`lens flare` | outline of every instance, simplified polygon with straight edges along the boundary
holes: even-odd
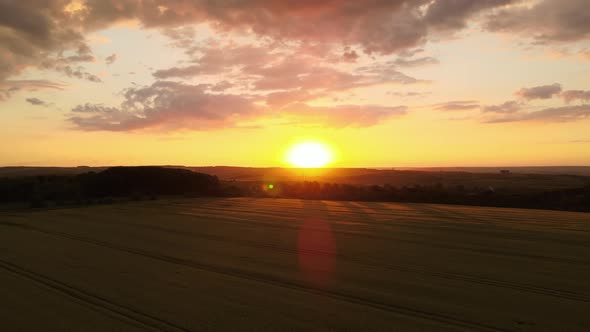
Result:
[[[291,164],[297,167],[308,168],[315,168],[322,167],[329,163],[332,159],[332,153],[325,145],[315,142],[305,142],[294,145],[289,152],[286,160]]]

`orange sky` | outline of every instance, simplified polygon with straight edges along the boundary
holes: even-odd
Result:
[[[548,165],[590,165],[590,24],[577,18],[588,16],[589,7],[583,0],[495,1],[408,1],[404,6],[396,2],[300,1],[295,3],[270,0],[231,2],[219,7],[219,2],[158,0],[138,6],[138,0],[110,1],[49,1],[42,5],[4,4],[0,8],[18,19],[0,25],[0,66],[0,165],[130,165],[151,164],[285,166],[285,151],[300,141],[321,141],[333,150],[335,157],[330,166],[347,167]]]

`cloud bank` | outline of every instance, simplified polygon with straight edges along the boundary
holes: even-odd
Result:
[[[79,105],[72,109],[69,121],[78,129],[88,131],[130,131],[152,129],[167,131],[180,129],[201,130],[242,127],[250,121],[269,117],[282,119],[286,122],[304,125],[312,125],[332,127],[364,127],[374,125],[388,118],[405,114],[406,108],[402,106],[396,107],[387,107],[375,105],[343,105],[320,107],[298,102],[290,103],[281,108],[273,108],[263,103],[268,96],[224,93],[218,93],[211,91],[214,86],[205,84],[193,85],[168,81],[158,81],[149,86],[127,89],[124,95],[124,102],[118,107],[110,107],[98,104],[87,104]]]

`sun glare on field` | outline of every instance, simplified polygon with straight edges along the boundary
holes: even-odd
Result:
[[[326,145],[315,142],[305,142],[294,145],[289,151],[287,157],[287,161],[294,166],[305,168],[316,168],[324,166],[332,161],[332,153]]]

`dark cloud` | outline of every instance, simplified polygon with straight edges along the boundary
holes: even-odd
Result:
[[[42,61],[58,56],[64,61],[86,61],[91,59],[91,55],[87,53],[83,54],[80,50],[84,52],[88,49],[84,42],[83,34],[75,25],[69,22],[69,16],[62,10],[70,1],[49,0],[37,2],[27,1],[5,1],[0,1],[0,55],[0,81],[19,73],[24,69],[31,66],[39,66]],[[70,49],[78,50],[77,54],[71,55],[69,60],[59,54]]]
[[[467,23],[467,19],[476,14],[490,8],[498,7],[517,2],[519,2],[514,0],[438,0],[433,2],[427,9],[424,19],[426,21],[433,27],[452,30],[457,30],[466,27]]]
[[[479,102],[472,100],[466,100],[464,101],[451,101],[437,104],[433,105],[434,109],[438,111],[463,111],[474,110],[480,108]]]
[[[0,1],[0,25],[39,40],[48,39],[53,25],[49,17],[40,10],[25,1]]]
[[[105,107],[104,105],[100,104],[92,104],[86,103],[86,104],[75,106],[71,111],[74,113],[100,114],[116,113],[119,109],[112,107]]]
[[[112,55],[106,57],[105,59],[105,63],[108,65],[112,64],[116,61],[118,57],[117,54],[113,53]]]
[[[559,42],[586,40],[590,37],[590,7],[587,0],[541,0],[530,4],[524,3],[520,6],[514,6],[500,10],[490,16],[487,21],[486,26],[488,30],[515,34],[519,34],[525,37],[532,38],[536,43]]]
[[[488,24],[490,29],[501,31],[509,30],[520,32],[540,31],[542,36],[584,39],[588,32],[588,7],[585,0],[543,1],[531,7],[504,7],[512,0],[380,0],[356,1],[333,0],[321,1],[312,0],[290,1],[268,0],[210,0],[190,1],[168,0],[85,0],[77,11],[67,11],[70,0],[18,1],[0,1],[0,71],[0,81],[12,76],[30,66],[56,70],[72,77],[98,81],[96,76],[78,69],[74,62],[95,61],[83,37],[89,32],[107,27],[121,20],[137,20],[146,28],[163,28],[182,47],[189,45],[194,36],[193,28],[181,28],[188,23],[209,23],[213,28],[223,32],[232,31],[248,32],[258,37],[280,43],[298,42],[308,52],[317,52],[316,55],[331,53],[334,48],[349,47],[339,58],[343,61],[353,61],[359,56],[358,52],[385,54],[413,52],[430,39],[430,35],[442,31],[450,33],[463,29],[471,21],[485,13],[497,12],[496,18]],[[156,72],[155,76],[160,79],[205,73],[215,65],[215,59],[205,59],[184,68],[173,68]],[[415,65],[435,62],[431,57],[413,60],[403,60],[397,65]],[[77,49],[77,54],[61,57],[62,52]],[[199,51],[186,47],[187,53]],[[48,64],[46,59],[53,59],[54,64]]]
[[[501,113],[505,114],[510,113],[514,113],[522,109],[523,104],[519,102],[515,101],[507,101],[507,102],[497,105],[490,105],[482,107],[482,111],[484,112],[493,113]]]
[[[582,120],[590,118],[590,104],[584,104],[576,106],[566,106],[545,108],[538,111],[525,111],[526,108],[531,109],[527,105],[531,100],[542,99],[549,99],[556,95],[562,97],[565,102],[569,103],[575,100],[586,101],[590,100],[590,91],[576,90],[567,90],[562,92],[562,86],[556,83],[551,85],[547,85],[530,88],[523,88],[515,94],[523,99],[516,101],[508,101],[502,104],[486,106],[482,107],[482,112],[488,114],[481,121],[491,123],[526,121],[549,122],[566,122]]]
[[[493,31],[509,31],[532,35],[536,38],[563,40],[579,40],[587,38],[590,31],[589,11],[586,0],[542,0],[532,5],[505,6],[519,1],[513,0],[379,0],[357,1],[332,0],[322,1],[311,0],[291,1],[267,0],[211,0],[189,1],[167,0],[85,0],[77,11],[66,11],[70,0],[18,1],[0,0],[0,52],[5,54],[0,61],[0,81],[30,66],[37,66],[39,62],[56,53],[77,48],[84,43],[84,35],[91,31],[107,27],[119,21],[132,19],[137,20],[144,26],[170,29],[168,33],[184,43],[189,42],[193,32],[190,28],[173,30],[188,23],[209,23],[218,31],[244,31],[280,42],[296,41],[306,45],[318,45],[328,49],[332,46],[352,46],[367,53],[388,54],[413,50],[422,45],[439,31],[454,32],[465,28],[469,22],[486,13],[493,13],[486,26]],[[92,61],[92,54],[70,56],[70,61]],[[344,52],[343,60],[354,60],[357,50]],[[160,79],[167,75],[161,72]]]
[[[548,108],[538,111],[533,112],[512,114],[486,120],[485,122],[491,123],[508,122],[526,121],[549,122],[567,122],[590,119],[590,105],[580,105],[578,106],[571,106]]]
[[[35,66],[52,55],[63,51],[77,48],[84,43],[84,35],[91,31],[107,27],[121,20],[139,20],[144,27],[168,28],[170,35],[185,43],[189,41],[193,32],[189,29],[173,29],[186,24],[207,22],[220,31],[247,31],[261,37],[267,37],[279,41],[295,41],[328,49],[332,46],[353,45],[368,53],[388,54],[414,48],[427,41],[429,32],[438,29],[461,29],[469,18],[484,10],[501,6],[509,2],[499,0],[457,1],[441,0],[433,2],[429,0],[382,0],[354,1],[332,0],[325,1],[303,0],[297,2],[273,0],[212,0],[190,1],[166,0],[85,0],[77,11],[67,11],[70,0],[18,1],[0,1],[0,52],[6,54],[0,61],[0,80],[16,74],[26,67]],[[77,61],[93,61],[91,53],[84,55],[74,55],[68,60]],[[354,60],[356,51],[347,51],[343,59]]]
[[[359,56],[355,50],[347,50],[343,53],[343,57],[345,61],[350,62],[355,62],[359,57]]]
[[[223,29],[248,29],[259,35],[268,36],[280,39],[342,43],[349,45],[358,45],[367,53],[373,52],[387,54],[421,45],[427,39],[429,31],[444,28],[448,30],[462,28],[467,24],[456,24],[456,22],[466,22],[469,18],[483,10],[501,6],[512,1],[504,0],[441,0],[433,2],[428,0],[415,0],[411,1],[393,0],[346,1],[338,0],[321,1],[305,0],[295,2],[274,0],[236,1],[225,1],[212,0],[201,2],[192,9],[214,21]],[[189,12],[185,6],[183,13]]]
[[[561,85],[557,83],[550,85],[539,86],[530,88],[523,88],[516,92],[516,96],[527,100],[542,99],[550,99],[554,96],[559,94],[562,90]]]
[[[26,101],[30,103],[32,105],[39,106],[43,106],[47,105],[47,103],[40,99],[34,97],[32,98],[26,98]]]
[[[79,66],[74,68],[74,67],[67,65],[63,66],[58,66],[54,67],[55,70],[64,74],[69,77],[87,80],[92,82],[99,83],[103,81],[99,77],[95,75],[85,71],[84,68]]]
[[[589,102],[590,100],[590,90],[586,91],[582,90],[568,90],[563,92],[562,91],[561,96],[564,100],[568,104],[574,101],[579,100],[585,102]]]
[[[99,77],[86,71],[84,67],[80,65],[80,63],[87,62],[93,62],[96,60],[92,53],[91,49],[83,43],[78,45],[77,51],[72,55],[66,56],[61,52],[54,56],[47,57],[38,64],[38,67],[42,69],[50,69],[61,73],[71,78],[82,79],[97,83],[102,81]]]
[[[280,40],[296,40],[306,42],[313,42],[358,45],[367,52],[389,53],[422,43],[428,31],[426,22],[423,22],[419,6],[429,3],[425,0],[404,1],[400,0],[372,0],[359,2],[335,0],[323,1],[304,0],[295,2],[271,0],[240,1],[215,1],[211,0],[190,3],[173,1],[159,2],[167,8],[163,12],[143,6],[140,18],[145,25],[152,26],[175,24],[180,22],[209,20],[220,30],[232,30],[251,31],[258,35]]]

